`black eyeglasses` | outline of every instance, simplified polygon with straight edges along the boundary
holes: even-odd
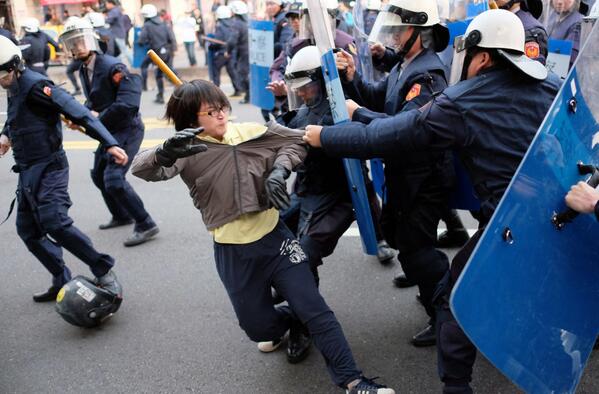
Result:
[[[225,115],[229,115],[231,110],[232,109],[228,106],[223,106],[216,109],[208,111],[202,111],[198,112],[198,116],[203,116],[207,115],[213,117],[217,117],[219,116],[221,112]]]

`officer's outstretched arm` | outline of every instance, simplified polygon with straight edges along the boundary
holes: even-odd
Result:
[[[130,74],[124,65],[117,65],[112,73],[112,82],[117,88],[116,99],[109,107],[99,114],[99,119],[106,128],[111,129],[124,119],[135,117],[139,111],[142,91],[142,86],[141,77],[134,74]]]
[[[445,149],[465,146],[469,141],[461,114],[448,99],[444,98],[439,102],[435,100],[419,109],[403,112],[392,117],[373,120],[368,126],[357,122],[326,127],[321,132],[320,139],[323,149],[330,155],[341,157],[350,157],[364,159],[400,155],[402,151],[413,151],[435,149]]]
[[[53,86],[48,86],[44,89],[51,88],[50,94],[48,95],[61,113],[74,123],[84,127],[87,135],[101,143],[104,147],[118,146],[118,143],[110,133],[98,119],[92,115],[90,111],[76,100],[69,94],[61,88]]]

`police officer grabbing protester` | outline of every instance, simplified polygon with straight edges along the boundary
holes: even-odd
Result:
[[[56,86],[45,76],[31,70],[25,66],[20,49],[7,38],[0,36],[0,86],[8,92],[8,115],[0,137],[0,157],[7,153],[11,146],[16,164],[13,169],[19,176],[16,199],[18,204],[16,221],[17,233],[30,251],[53,276],[50,289],[32,296],[35,302],[53,301],[63,285],[71,279],[71,273],[63,259],[62,247],[66,249],[89,266],[95,278],[94,284],[117,295],[122,294],[122,289],[112,269],[116,261],[111,256],[96,251],[89,238],[73,225],[73,221],[67,213],[72,204],[68,192],[69,164],[62,146],[61,113],[69,120],[85,128],[85,133],[99,142],[117,166],[125,166],[128,162],[128,157],[117,141],[91,112],[64,90]]]
[[[437,345],[440,376],[445,385],[444,393],[471,393],[470,383],[476,350],[449,311],[449,295],[493,213],[502,197],[544,118],[559,88],[559,78],[549,73],[540,62],[529,59],[524,53],[525,35],[522,23],[513,13],[502,9],[487,11],[474,18],[461,39],[456,45],[449,87],[422,107],[402,112],[392,117],[372,120],[368,125],[357,122],[336,126],[308,126],[304,140],[314,147],[321,147],[330,155],[361,158],[380,157],[395,157],[414,151],[423,153],[456,149],[481,202],[480,229],[453,259],[451,268],[442,281],[442,290],[436,292],[434,302],[437,307]],[[356,119],[361,111],[360,106],[350,101],[347,106],[351,119]]]
[[[66,51],[74,58],[80,61],[80,77],[86,99],[86,106],[97,113],[100,120],[131,158],[137,154],[144,136],[144,126],[139,113],[142,89],[140,76],[130,73],[125,65],[117,58],[101,53],[93,27],[88,19],[75,19],[65,27],[65,32],[60,36]],[[105,147],[101,145],[95,153],[94,167],[91,172],[93,182],[99,189],[112,216],[109,222],[100,226],[100,229],[107,229],[125,225],[135,222],[134,233],[124,242],[124,246],[134,246],[146,242],[158,233],[159,229],[145,208],[142,201],[125,178],[129,166],[116,164],[107,153]]]
[[[448,259],[444,253],[435,249],[439,220],[447,208],[447,202],[455,177],[451,152],[447,150],[405,152],[401,155],[384,156],[386,194],[381,221],[385,237],[391,246],[399,250],[398,257],[405,275],[402,279],[418,285],[422,302],[430,318],[429,325],[411,339],[414,346],[429,346],[435,344],[435,313],[432,304],[433,293],[437,284],[448,269]],[[343,77],[344,94],[367,108],[356,109],[352,119],[367,124],[376,119],[389,117],[421,107],[432,99],[436,93],[446,88],[448,79],[443,63],[436,53],[446,49],[449,39],[449,33],[446,27],[440,24],[436,0],[393,0],[379,13],[369,39],[395,50],[398,61],[385,79],[372,84],[364,81],[356,69],[352,56],[346,52],[337,53],[337,64]]]

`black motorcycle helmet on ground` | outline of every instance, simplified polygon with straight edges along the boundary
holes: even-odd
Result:
[[[113,315],[120,307],[122,300],[122,295],[113,293],[96,285],[94,281],[84,276],[77,276],[63,286],[57,296],[56,305],[56,310],[64,320],[76,326],[90,328],[98,326]]]

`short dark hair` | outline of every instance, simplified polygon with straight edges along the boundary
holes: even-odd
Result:
[[[202,104],[212,105],[216,108],[231,107],[229,100],[219,87],[211,82],[204,80],[192,80],[194,81],[184,83],[175,89],[168,102],[165,117],[170,122],[174,123],[176,131],[182,130],[186,128],[193,128],[198,126],[197,118],[197,114]]]

